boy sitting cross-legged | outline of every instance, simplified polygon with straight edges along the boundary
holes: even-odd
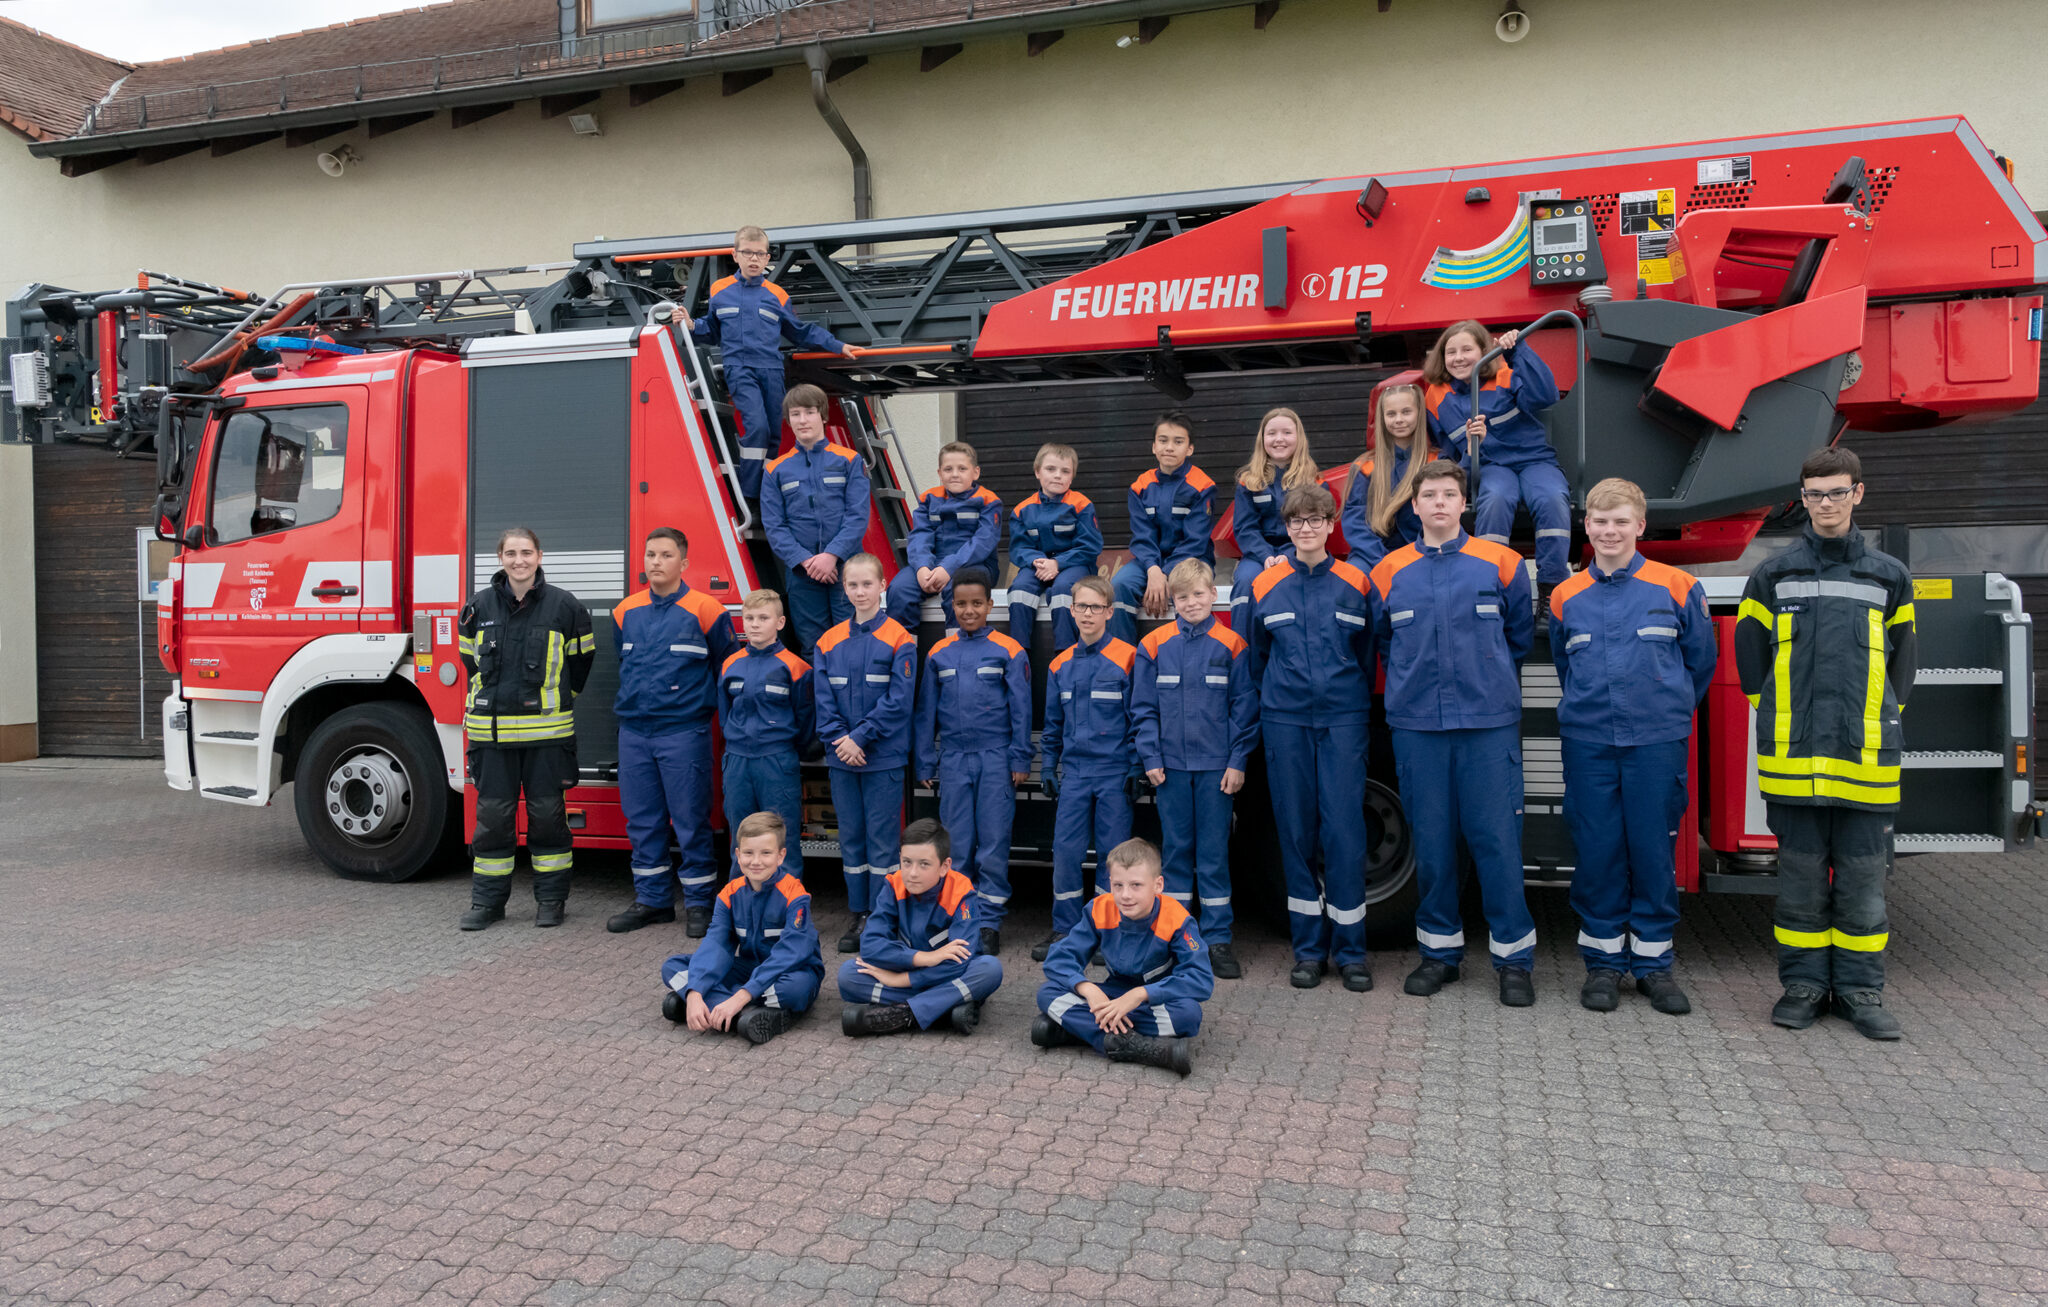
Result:
[[[760,1045],[783,1031],[814,1001],[822,981],[823,965],[808,892],[797,878],[783,869],[787,832],[782,818],[773,812],[756,812],[741,821],[733,836],[740,873],[717,895],[708,932],[694,954],[671,957],[663,964],[664,1016],[695,1031],[731,1030]]]
[[[944,1019],[959,1033],[970,1034],[979,1023],[981,1004],[1001,984],[1002,968],[998,959],[978,953],[978,898],[969,880],[951,867],[949,833],[936,820],[922,819],[903,829],[900,850],[901,866],[879,886],[861,937],[859,955],[843,963],[836,980],[843,1000],[842,1029],[849,1036],[892,1034],[913,1028],[931,1029]]]
[[[1047,979],[1037,995],[1042,1014],[1034,1020],[1030,1039],[1043,1049],[1083,1041],[1114,1061],[1166,1067],[1185,1077],[1191,1069],[1188,1041],[1200,1028],[1203,1004],[1215,987],[1207,949],[1191,914],[1166,895],[1159,851],[1146,840],[1130,839],[1112,849],[1106,858],[1110,890],[1093,901],[1087,914],[1050,952],[1043,965]],[[1083,967],[1099,949],[1110,972],[1101,984],[1087,979]]]

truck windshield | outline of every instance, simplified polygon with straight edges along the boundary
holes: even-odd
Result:
[[[228,417],[218,441],[212,478],[208,521],[216,543],[224,544],[326,520],[336,515],[342,503],[348,420],[348,408],[340,403],[237,411]]]

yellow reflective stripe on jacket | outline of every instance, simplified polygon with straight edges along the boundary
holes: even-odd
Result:
[[[529,743],[574,736],[574,713],[566,711],[540,714],[495,716],[487,714],[466,713],[462,724],[474,743]]]
[[[1897,784],[1873,785],[1828,776],[1788,777],[1773,776],[1759,772],[1758,791],[1765,796],[1789,799],[1821,798],[1868,804],[1897,804],[1901,790]]]
[[[1799,757],[1758,757],[1759,773],[1772,773],[1783,776],[1827,775],[1866,784],[1897,783],[1900,773],[1899,764],[1868,763],[1823,756],[1803,756]]]
[[[1745,597],[1741,602],[1738,612],[1738,623],[1743,620],[1756,620],[1768,630],[1772,629],[1774,622],[1774,614],[1768,607],[1756,599]]]
[[[1833,946],[1860,952],[1878,952],[1883,950],[1888,942],[1888,932],[1869,935],[1851,935],[1837,929],[1831,932]]]
[[[1780,944],[1798,948],[1823,948],[1831,946],[1832,932],[1827,930],[1809,932],[1795,931],[1782,926],[1774,926],[1774,934]]]
[[[473,658],[477,651],[477,642],[473,636],[463,635],[458,638],[458,648],[460,653]]]
[[[592,654],[596,651],[595,637],[594,633],[585,633],[574,642],[571,652],[577,654]]]
[[[563,660],[564,636],[557,630],[547,630],[546,635],[546,648],[540,697],[543,714],[557,712],[561,708],[560,682]]]
[[[1791,740],[1793,695],[1792,637],[1793,613],[1775,614],[1776,645],[1772,677],[1773,702],[1775,711],[1773,733],[1776,756],[1788,755]]]
[[[1882,612],[1877,608],[1868,609],[1868,673],[1863,717],[1864,735],[1863,762],[1875,764],[1877,751],[1881,748],[1883,703],[1886,684],[1885,651],[1886,638]]]
[[[1900,606],[1886,622],[1887,627],[1902,624],[1914,624],[1916,620],[1915,607],[1911,601]]]

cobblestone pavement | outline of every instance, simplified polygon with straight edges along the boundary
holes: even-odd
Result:
[[[2048,1297],[2047,856],[1908,859],[1893,883],[1893,998],[1908,1040],[1875,1046],[1833,1019],[1799,1035],[1772,1029],[1767,900],[1691,900],[1678,947],[1696,1014],[1674,1021],[1633,997],[1607,1017],[1577,1007],[1573,928],[1561,892],[1538,892],[1540,1004],[1531,1012],[1500,1009],[1484,976],[1423,1002],[1397,992],[1413,954],[1379,955],[1375,993],[1288,990],[1281,940],[1243,939],[1249,979],[1219,987],[1189,1081],[1026,1042],[1036,972],[1019,946],[1045,927],[1042,902],[1014,921],[1006,985],[979,1033],[851,1042],[838,1035],[831,987],[814,1018],[768,1046],[687,1034],[659,1017],[656,965],[683,940],[678,926],[610,937],[601,921],[631,895],[622,862],[586,858],[565,930],[535,932],[523,873],[508,922],[478,935],[457,932],[463,876],[393,887],[343,883],[310,860],[287,806],[255,813],[169,793],[147,766],[0,767],[0,1299],[12,1304],[325,1303],[1164,1303],[2038,1303]],[[844,911],[822,890],[828,941]]]

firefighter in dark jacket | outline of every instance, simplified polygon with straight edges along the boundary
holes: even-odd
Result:
[[[503,532],[496,547],[502,570],[464,606],[459,621],[459,649],[470,676],[464,723],[470,780],[477,790],[477,817],[471,840],[473,856],[472,904],[459,923],[463,930],[480,930],[504,916],[517,844],[516,809],[522,790],[526,797],[527,837],[537,903],[535,926],[560,926],[572,871],[572,842],[562,795],[576,780],[573,704],[589,675],[596,650],[587,607],[569,591],[546,584],[538,538],[529,528],[515,527]]]
[[[1783,996],[1772,1010],[1774,1024],[1803,1030],[1830,1007],[1869,1039],[1899,1039],[1900,1025],[1882,1004],[1887,926],[1883,884],[1892,860],[1893,814],[1900,800],[1901,710],[1915,679],[1915,631],[1912,581],[1903,563],[1868,546],[1850,518],[1863,493],[1860,462],[1852,451],[1833,447],[1810,456],[1801,469],[1801,492],[1811,523],[1798,543],[1761,565],[1750,577],[1739,611],[1735,643],[1740,681],[1755,710],[1758,779],[1770,826],[1779,843],[1779,889],[1775,919]]]

